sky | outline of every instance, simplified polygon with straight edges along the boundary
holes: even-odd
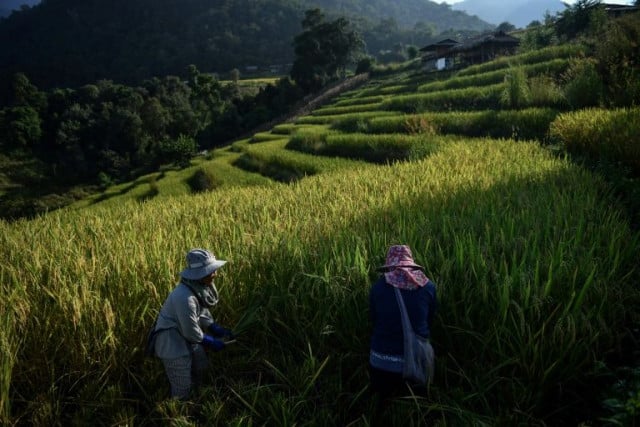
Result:
[[[633,0],[607,0],[602,2],[605,2],[603,3],[616,4],[624,4],[629,5],[633,4]],[[441,0],[438,2],[442,2],[450,4],[454,4],[459,2],[463,0]],[[565,2],[570,4],[574,4],[577,0],[562,0]]]

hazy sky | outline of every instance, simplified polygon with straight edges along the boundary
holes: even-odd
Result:
[[[603,3],[616,4],[624,4],[629,5],[633,4],[633,0],[605,0],[607,1],[603,1]],[[450,4],[458,3],[459,2],[463,0],[439,0],[441,1],[435,0],[438,2],[442,2]],[[578,0],[562,0],[565,2],[571,4],[575,3]]]

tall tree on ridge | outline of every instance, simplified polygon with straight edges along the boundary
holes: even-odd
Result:
[[[355,30],[351,28],[351,23],[346,19],[341,17],[331,22],[325,22],[323,12],[317,8],[305,11],[305,17],[302,22],[303,32],[294,38],[295,59],[291,71],[291,78],[306,92],[313,92],[323,87],[329,82],[338,78],[342,75],[349,64],[357,59],[358,54],[362,53],[364,49],[364,43],[360,34]]]

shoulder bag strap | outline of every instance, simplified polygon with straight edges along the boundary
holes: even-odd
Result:
[[[407,310],[403,300],[401,292],[398,288],[394,287],[395,294],[397,302],[399,306],[402,320],[403,330],[405,334],[408,332],[413,333],[412,325],[411,325]]]

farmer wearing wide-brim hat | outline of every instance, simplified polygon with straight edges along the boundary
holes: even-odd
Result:
[[[225,339],[234,337],[232,332],[216,323],[209,310],[218,303],[218,293],[213,281],[218,269],[228,261],[219,260],[209,251],[202,249],[193,249],[186,254],[187,267],[180,273],[181,281],[168,296],[159,313],[156,325],[155,353],[163,362],[171,387],[171,397],[179,399],[186,399],[194,386],[198,385],[204,371],[209,366],[205,350],[219,351],[225,347]]]
[[[431,328],[437,304],[435,284],[425,275],[423,267],[415,262],[410,248],[406,245],[394,245],[388,249],[385,264],[377,269],[381,274],[370,290],[370,313],[372,324],[369,364],[371,387],[372,391],[386,397],[408,391],[402,374],[404,349],[403,330],[400,307],[396,298],[395,289],[399,290],[414,332],[424,338],[430,339]],[[432,376],[433,370],[433,350],[429,342],[430,358],[427,362]]]

